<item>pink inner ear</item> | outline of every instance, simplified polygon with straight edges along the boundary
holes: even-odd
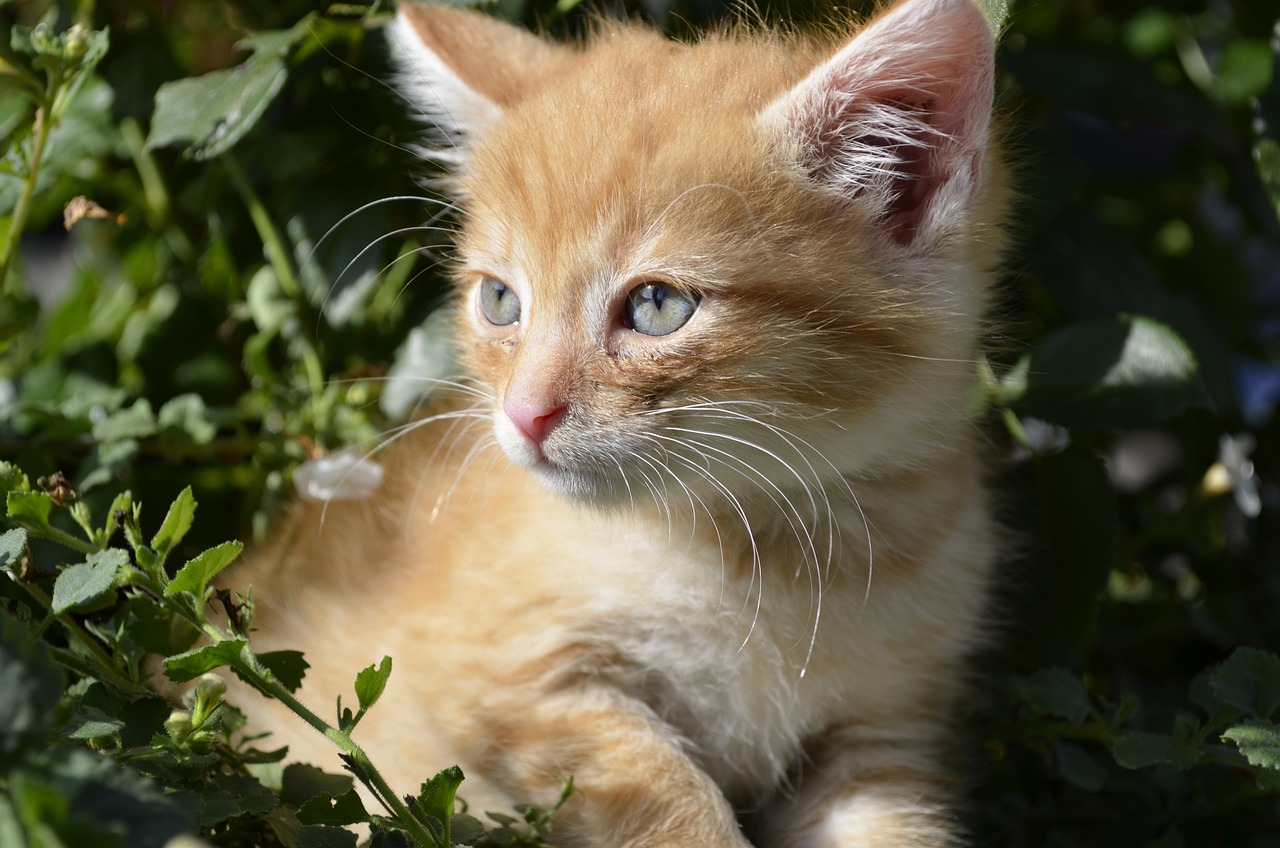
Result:
[[[801,135],[802,158],[814,178],[852,197],[867,198],[875,205],[890,236],[901,245],[912,245],[923,230],[933,230],[937,216],[965,203],[973,192],[987,135],[993,88],[992,37],[984,16],[970,0],[907,0],[871,26],[791,92],[790,130]]]

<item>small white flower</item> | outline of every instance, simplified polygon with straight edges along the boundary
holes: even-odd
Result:
[[[1261,501],[1253,463],[1249,458],[1257,443],[1252,435],[1244,434],[1237,437],[1223,435],[1220,440],[1218,461],[1208,469],[1202,482],[1204,491],[1212,495],[1232,493],[1239,509],[1247,517],[1255,517],[1261,512]]]
[[[366,498],[379,488],[383,479],[383,470],[379,463],[346,451],[306,461],[296,469],[293,478],[296,490],[301,498],[324,502],[334,500],[357,499]]]

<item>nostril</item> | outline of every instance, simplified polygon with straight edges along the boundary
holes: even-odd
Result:
[[[565,406],[545,403],[535,403],[508,398],[504,403],[504,412],[524,437],[540,447],[550,432],[563,417],[565,412]]]

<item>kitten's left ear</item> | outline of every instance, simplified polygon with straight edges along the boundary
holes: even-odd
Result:
[[[400,83],[415,108],[460,151],[500,119],[504,111],[517,103],[558,68],[570,51],[478,11],[402,1],[391,35],[393,51],[401,66]]]
[[[870,203],[895,243],[908,247],[929,243],[957,214],[963,214],[979,185],[993,98],[993,35],[986,18],[972,0],[905,0],[862,30],[843,49],[761,113],[762,124],[818,183],[848,198]]]

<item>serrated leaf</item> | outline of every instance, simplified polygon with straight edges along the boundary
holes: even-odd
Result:
[[[448,833],[449,823],[454,814],[457,791],[464,779],[463,771],[456,765],[442,770],[422,785],[420,793],[417,800],[423,811],[441,823]]]
[[[1234,742],[1252,765],[1263,767],[1274,770],[1280,770],[1280,726],[1269,722],[1249,722],[1230,728],[1222,734],[1222,739]]]
[[[1018,688],[1029,703],[1040,712],[1076,723],[1082,723],[1088,716],[1092,708],[1092,703],[1081,681],[1074,675],[1063,669],[1051,668],[1041,670],[1019,682]]]
[[[392,669],[392,658],[385,655],[378,667],[370,666],[358,673],[355,683],[355,689],[361,712],[365,711],[373,706],[383,693]]]
[[[193,522],[197,505],[189,485],[177,497],[171,505],[159,529],[151,541],[151,546],[163,559],[185,536]]]
[[[310,665],[304,658],[302,652],[294,650],[282,650],[257,654],[258,659],[288,691],[295,692],[301,686],[306,670]]]
[[[54,505],[50,496],[42,492],[9,492],[7,496],[7,505],[8,517],[14,521],[21,523],[33,528],[46,531],[50,529],[49,518]]]
[[[1074,324],[1050,335],[1006,376],[1003,382],[1004,402],[1019,412],[1070,427],[1131,429],[1160,423],[1192,406],[1203,404],[1205,396],[1199,381],[1198,363],[1189,345],[1169,326],[1148,317],[1131,315]]]
[[[298,818],[304,824],[344,826],[368,821],[369,816],[356,792],[352,789],[336,798],[326,792],[319,794],[301,805],[298,811]]]
[[[27,532],[23,529],[19,528],[7,531],[0,535],[0,569],[8,569],[15,568],[23,557],[27,542]]]
[[[1161,765],[1170,766],[1179,770],[1184,770],[1193,766],[1201,759],[1202,752],[1178,741],[1172,737],[1152,733],[1135,731],[1124,734],[1112,744],[1112,752],[1117,763],[1126,769],[1136,769]]]
[[[89,554],[84,562],[68,567],[60,572],[55,582],[52,600],[52,612],[60,613],[75,606],[93,601],[110,591],[120,570],[130,566],[128,555],[122,550],[113,548],[105,551]]]
[[[238,661],[244,648],[247,644],[246,640],[235,639],[203,647],[165,658],[163,662],[166,677],[175,682],[185,682],[193,679],[206,672],[222,667],[228,666]]]
[[[1230,657],[1211,673],[1209,681],[1214,693],[1224,702],[1240,709],[1250,716],[1260,719],[1270,719],[1280,706],[1280,656],[1252,647],[1242,647],[1234,651]]]
[[[114,735],[124,728],[125,722],[94,711],[90,714],[79,716],[71,727],[63,731],[63,735],[75,739],[87,740]]]
[[[205,551],[185,564],[165,589],[165,595],[170,596],[182,592],[190,592],[202,603],[210,580],[234,561],[243,550],[243,544],[238,541],[230,541]]]

